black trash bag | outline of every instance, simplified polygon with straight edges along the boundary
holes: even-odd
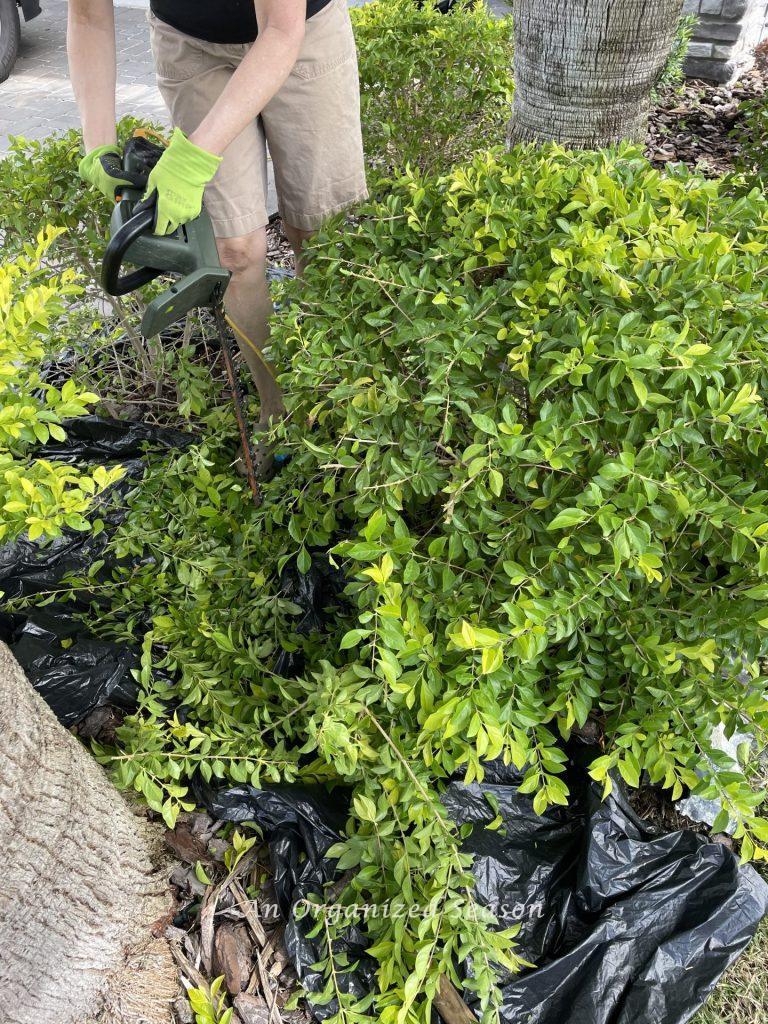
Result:
[[[193,435],[170,428],[162,428],[144,423],[105,418],[92,415],[66,421],[63,426],[67,436],[63,442],[51,441],[33,450],[35,457],[69,464],[81,462],[92,465],[113,463],[144,462],[147,450],[183,450],[195,440]]]
[[[280,597],[298,606],[303,612],[294,622],[294,630],[297,635],[306,637],[325,630],[329,623],[338,617],[338,610],[344,600],[343,591],[347,581],[341,569],[331,563],[327,551],[312,551],[311,564],[307,573],[300,572],[295,560],[288,563],[280,576]],[[273,667],[274,674],[289,679],[298,677],[304,669],[305,661],[302,650],[281,650]]]
[[[601,788],[589,779],[584,766],[571,765],[573,806],[535,814],[530,797],[517,793],[518,778],[494,765],[483,784],[449,783],[442,800],[455,823],[474,826],[463,847],[473,854],[477,899],[495,913],[503,927],[520,924],[516,951],[538,967],[502,980],[504,1024],[683,1024],[701,1006],[725,969],[748,944],[768,909],[768,886],[750,866],[741,866],[731,850],[689,830],[664,834],[636,817],[617,782],[609,799],[601,801]],[[289,906],[286,936],[297,975],[310,993],[322,990],[322,980],[310,966],[320,958],[320,947],[307,937],[315,921],[295,914],[299,901],[336,877],[334,864],[321,856],[340,836],[346,811],[341,796],[297,787],[270,787],[261,791],[243,785],[204,801],[213,815],[232,821],[253,821],[263,829],[281,888],[281,903]],[[341,976],[357,996],[373,991],[373,964],[365,955],[365,936],[356,928],[349,933],[348,956],[357,969]],[[319,1021],[335,1009],[332,1005],[312,1008]],[[498,831],[486,828],[497,814],[503,823]]]
[[[140,650],[134,646],[93,638],[74,617],[70,607],[52,605],[26,614],[11,614],[0,612],[0,639],[7,644],[32,685],[46,701],[62,724],[68,728],[77,725],[94,710],[107,704],[127,712],[135,708],[138,697],[138,684],[133,674],[140,666]]]
[[[129,491],[144,471],[147,450],[182,450],[194,442],[194,436],[174,430],[154,427],[144,424],[87,416],[65,422],[67,436],[64,442],[51,442],[34,450],[36,457],[69,464],[81,462],[90,465],[121,464],[125,471],[124,476],[103,498],[91,517],[103,519],[107,528],[97,536],[87,532],[65,531],[62,536],[44,543],[22,537],[0,547],[0,598],[9,600],[36,594],[53,588],[67,575],[83,573],[101,557],[109,541],[110,531],[124,518],[125,510],[117,499]]]
[[[98,536],[66,530],[62,535],[43,545],[36,541],[30,541],[25,537],[21,537],[0,547],[0,600],[10,600],[37,594],[55,587],[65,576],[83,573],[102,556],[109,537],[103,533]]]
[[[459,7],[474,8],[479,0],[432,0],[434,6],[441,14],[448,14],[455,8]],[[416,5],[420,8],[424,7],[425,0],[416,0]]]
[[[132,489],[145,470],[148,450],[182,450],[195,441],[193,435],[138,423],[88,416],[65,422],[67,437],[63,442],[51,442],[34,450],[35,457],[70,464],[82,463],[90,466],[120,464],[126,473],[95,505],[92,517],[102,519],[106,527],[97,535],[69,530],[51,541],[31,541],[25,536],[0,547],[0,599],[11,600],[52,590],[69,574],[84,574],[102,557],[115,527],[124,519],[127,510],[120,499]],[[0,613],[0,638],[8,644],[29,679],[67,728],[78,724],[96,708],[108,704],[125,711],[134,710],[139,690],[133,674],[141,663],[138,647],[97,639],[88,634],[74,614],[81,605],[76,601],[65,606],[50,606],[22,614]]]
[[[574,769],[583,778],[573,806],[535,815],[529,798],[518,794],[513,783],[451,784],[442,798],[452,818],[459,824],[470,822],[474,827],[463,848],[473,854],[478,900],[494,912],[504,928],[519,923],[518,952],[538,967],[503,984],[502,1021],[515,1024],[683,1024],[702,1005],[724,971],[748,944],[768,909],[768,886],[751,866],[741,866],[731,850],[687,829],[666,834],[637,818],[619,784],[604,802],[600,786],[587,778],[585,768]],[[489,831],[485,826],[494,817],[485,795],[497,798],[502,832]]]
[[[305,911],[304,899],[322,898],[327,885],[336,879],[336,861],[325,857],[328,848],[340,841],[349,810],[349,792],[342,789],[330,793],[323,788],[294,785],[269,785],[260,790],[245,784],[217,793],[199,782],[195,789],[195,797],[216,819],[239,823],[247,821],[257,824],[268,840],[275,895],[286,922],[284,942],[300,981],[307,991],[318,993],[325,987],[322,975],[311,966],[326,956],[325,940],[308,937],[316,922]],[[365,934],[357,927],[351,926],[333,948],[337,956],[344,953],[354,970],[340,973],[337,979],[340,989],[361,1000],[374,989],[376,963],[367,956]],[[335,1000],[323,1006],[315,1005],[312,1010],[318,1020],[324,1020],[339,1009]]]

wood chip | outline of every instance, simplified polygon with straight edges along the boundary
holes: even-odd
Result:
[[[277,1003],[277,992],[272,990],[270,983],[270,979],[259,951],[255,949],[255,954],[259,979],[261,984],[263,996],[269,1002],[269,1018],[270,1024],[282,1024],[282,1020]]]
[[[434,998],[434,1007],[447,1024],[477,1024],[477,1019],[448,978],[444,974],[440,979],[437,993]]]
[[[214,943],[214,928],[217,903],[220,892],[220,887],[209,886],[204,898],[199,917],[201,955],[202,961],[207,973],[211,972],[212,966]]]
[[[279,978],[283,973],[289,963],[289,958],[285,950],[281,948],[276,951],[274,961],[268,970],[269,974],[272,978]]]
[[[209,887],[203,900],[199,918],[200,926],[201,956],[207,972],[210,973],[213,955],[215,918],[218,901],[222,893],[226,892],[235,880],[249,869],[256,855],[256,851],[251,848],[240,860],[220,885]]]
[[[207,845],[203,840],[193,834],[188,825],[179,823],[174,830],[167,830],[164,837],[166,845],[177,858],[188,864],[194,864],[198,861],[206,862],[210,861]]]
[[[169,947],[179,967],[183,979],[185,979],[189,987],[201,988],[205,991],[209,991],[208,983],[206,979],[194,966],[185,955],[180,946],[175,940],[169,938]]]
[[[172,885],[179,889],[181,893],[189,893],[195,896],[204,896],[206,889],[206,885],[199,880],[196,876],[193,868],[189,865],[177,864],[169,878],[171,886]]]
[[[226,988],[232,996],[240,994],[247,986],[251,973],[251,946],[246,928],[240,925],[222,924],[216,929],[213,962],[215,976],[224,975]]]
[[[242,993],[234,998],[234,1008],[244,1024],[269,1024],[270,1018],[270,1013],[269,1008],[264,1000],[259,997],[246,993]]]
[[[233,880],[231,884],[231,890],[235,898],[237,907],[242,913],[256,941],[262,949],[267,945],[267,936],[258,917],[257,911],[253,902],[248,897],[244,889],[237,880]]]

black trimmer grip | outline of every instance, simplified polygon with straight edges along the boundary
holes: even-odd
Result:
[[[140,236],[153,229],[155,221],[155,204],[138,208],[136,213],[120,227],[110,240],[105,251],[102,267],[101,283],[104,290],[111,296],[123,296],[155,279],[164,272],[160,269],[145,267],[121,276],[122,265],[126,254],[132,245]]]

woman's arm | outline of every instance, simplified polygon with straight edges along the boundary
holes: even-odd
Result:
[[[67,42],[70,76],[81,119],[85,151],[90,152],[98,147],[116,144],[115,111],[116,55],[113,0],[69,0]]]
[[[256,41],[201,124],[189,137],[191,142],[211,153],[222,155],[227,147],[262,110],[286,81],[298,57],[304,37],[306,18],[306,0],[255,0],[256,11],[259,33]]]

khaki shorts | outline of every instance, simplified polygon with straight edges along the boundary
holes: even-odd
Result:
[[[218,237],[242,236],[268,224],[267,204],[267,145],[272,158],[280,213],[288,225],[308,231],[317,229],[325,218],[367,196],[361,134],[359,88],[356,49],[346,0],[334,0],[307,22],[301,53],[287,81],[262,112],[228,147],[215,178],[206,190],[205,203]],[[188,134],[196,130],[253,44],[213,44],[188,36],[150,14],[151,40],[159,88],[175,124]]]

